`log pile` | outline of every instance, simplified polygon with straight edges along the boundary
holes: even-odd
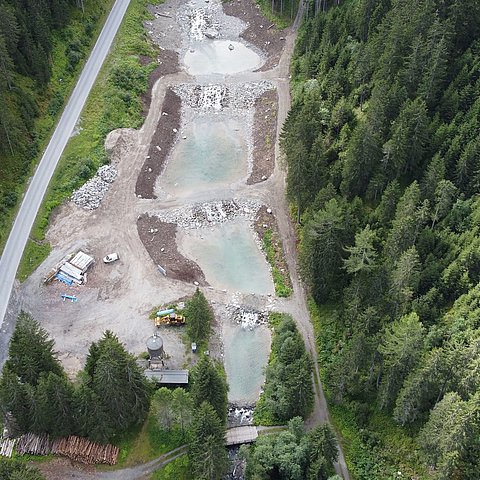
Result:
[[[40,435],[36,435],[32,433],[28,433],[23,435],[18,439],[16,449],[17,453],[21,454],[44,455],[53,454],[65,456],[76,461],[88,464],[98,464],[100,463],[113,465],[117,463],[119,448],[110,444],[103,445],[92,442],[86,438],[75,436],[71,436],[60,438],[52,441],[47,434]],[[3,445],[0,440],[0,446],[3,450]],[[13,448],[13,443],[10,452],[10,456]]]
[[[3,456],[9,458],[12,456],[13,449],[16,441],[15,439],[11,439],[5,438],[6,439],[0,438],[0,456]]]
[[[70,436],[55,440],[52,446],[51,453],[64,456],[83,463],[92,464],[97,464],[101,463],[113,465],[116,464],[119,452],[119,448],[110,444],[102,445],[92,442],[85,438],[76,436]]]
[[[26,454],[39,455],[48,455],[51,451],[51,442],[47,434],[37,435],[32,433],[28,433],[21,436],[18,440],[16,448],[16,452],[22,455]]]

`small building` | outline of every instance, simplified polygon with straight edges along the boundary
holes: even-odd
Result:
[[[148,379],[152,380],[161,385],[188,385],[188,380],[189,374],[188,370],[175,370],[153,369],[147,369],[143,372]]]

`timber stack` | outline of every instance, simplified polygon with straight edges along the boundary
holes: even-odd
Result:
[[[98,464],[100,463],[114,465],[117,461],[119,451],[118,447],[114,446],[110,444],[104,445],[92,442],[86,438],[75,436],[69,436],[54,441],[52,447],[51,453],[64,456],[83,463],[90,464]]]

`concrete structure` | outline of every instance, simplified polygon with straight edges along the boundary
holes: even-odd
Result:
[[[226,446],[240,445],[241,444],[252,443],[256,440],[258,436],[258,432],[256,426],[242,426],[238,427],[235,427],[227,430],[225,441]]]

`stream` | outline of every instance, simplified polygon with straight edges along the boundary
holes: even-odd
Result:
[[[238,35],[245,27],[240,20],[224,14],[219,0],[193,0],[186,4],[184,11],[179,17],[184,23],[181,59],[185,71],[196,80],[194,84],[176,85],[172,88],[182,97],[182,125],[180,134],[168,158],[164,172],[157,181],[156,188],[160,198],[171,200],[179,199],[186,205],[202,192],[204,201],[231,200],[217,197],[233,191],[234,185],[245,184],[252,167],[253,117],[255,98],[272,86],[265,82],[244,84],[235,82],[235,76],[241,73],[252,72],[263,64],[264,60],[255,49],[240,40]],[[237,218],[198,228],[178,229],[177,244],[180,252],[200,266],[208,283],[215,289],[234,295],[273,296],[274,288],[270,268],[256,238],[250,219]],[[257,401],[264,381],[264,372],[270,352],[271,335],[267,325],[252,323],[245,325],[236,321],[232,315],[216,314],[223,345],[223,359],[229,385],[229,402],[238,405],[251,405]]]

